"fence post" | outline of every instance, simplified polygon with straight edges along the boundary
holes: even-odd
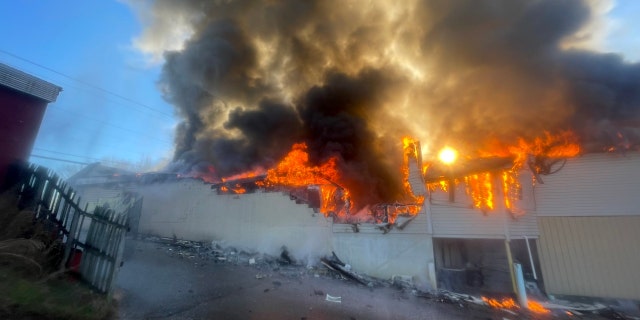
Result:
[[[76,239],[75,239],[78,227],[78,223],[80,215],[79,209],[72,206],[70,212],[73,216],[70,228],[67,237],[63,259],[60,265],[60,270],[64,270],[65,268],[71,252],[71,250]]]

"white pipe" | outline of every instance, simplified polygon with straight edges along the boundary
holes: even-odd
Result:
[[[534,264],[533,258],[532,257],[532,253],[530,248],[529,241],[527,236],[524,236],[524,240],[525,239],[528,252],[530,261],[531,267],[533,274],[534,279],[538,281],[536,271]]]
[[[528,309],[528,304],[524,279],[522,268],[521,264],[517,263],[514,263],[514,268],[516,276],[517,292],[518,301],[520,305],[520,307],[524,309]]]

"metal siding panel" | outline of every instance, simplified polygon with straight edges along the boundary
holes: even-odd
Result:
[[[5,64],[0,63],[0,85],[2,85],[47,101],[50,102],[54,102],[62,88],[11,67]]]
[[[578,232],[576,235],[576,240],[579,245],[579,256],[587,256],[588,252],[589,252],[588,248],[590,247],[588,240],[594,237],[587,237],[588,232]],[[578,283],[585,283],[590,281],[588,271],[586,268],[575,268]],[[577,231],[581,230],[581,226],[582,225],[578,224],[573,227],[578,230]],[[579,295],[585,295],[588,293],[583,289]],[[570,224],[571,224],[568,218],[562,218]]]
[[[578,264],[582,257],[589,257],[589,251],[584,246],[584,244],[581,240],[581,235],[586,227],[581,223],[572,223],[569,218],[563,218],[565,227],[567,231],[565,238],[566,241],[572,241],[573,245],[568,247],[570,266],[569,270],[573,271],[576,281],[571,282],[570,285],[573,284],[575,291],[580,293],[580,295],[585,295],[587,292],[584,285],[591,281],[588,276],[586,268]],[[591,231],[587,231],[586,233],[591,233]]]
[[[621,216],[617,217],[539,217],[540,226],[539,255],[546,288],[548,293],[613,298],[640,299],[640,289],[637,285],[637,268],[640,264],[640,250],[637,246],[640,241],[640,235],[637,231],[640,227],[640,216]]]
[[[556,270],[554,262],[559,261],[554,256],[555,251],[548,249],[549,243],[553,243],[553,231],[546,224],[550,223],[548,219],[538,219],[541,232],[543,230],[547,230],[544,236],[539,238],[538,243],[538,254],[540,261],[540,265],[544,280],[546,290],[550,292],[558,290],[556,288],[558,280],[554,277],[560,273]]]
[[[544,183],[536,185],[535,189],[536,209],[539,216],[570,216],[637,215],[640,204],[640,197],[636,196],[636,185],[640,178],[640,153],[636,152],[629,152],[624,155],[607,153],[589,154],[580,157],[568,159],[566,165],[557,173],[542,177]]]

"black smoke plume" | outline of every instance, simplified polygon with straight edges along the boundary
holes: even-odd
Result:
[[[485,145],[486,141],[516,142],[518,138],[532,139],[548,131],[573,130],[589,150],[598,150],[621,139],[632,147],[637,143],[640,106],[640,64],[626,62],[621,55],[581,49],[575,44],[589,36],[588,27],[597,18],[589,2],[578,0],[429,0],[383,1],[353,0],[187,1],[155,0],[148,12],[150,24],[138,41],[161,52],[169,30],[190,30],[180,50],[166,51],[161,84],[166,97],[174,105],[182,121],[177,132],[175,158],[189,169],[211,163],[222,177],[258,167],[269,167],[283,156],[294,142],[306,141],[313,161],[318,162],[336,155],[350,187],[358,190],[354,196],[367,202],[392,201],[400,189],[401,136],[410,135],[420,140],[426,153],[433,153],[444,144],[454,145],[468,153]]]

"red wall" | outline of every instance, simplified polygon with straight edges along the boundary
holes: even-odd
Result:
[[[38,98],[1,86],[0,87],[0,190],[4,183],[7,172],[8,166],[17,160],[27,161],[31,153],[47,104],[47,102]]]

